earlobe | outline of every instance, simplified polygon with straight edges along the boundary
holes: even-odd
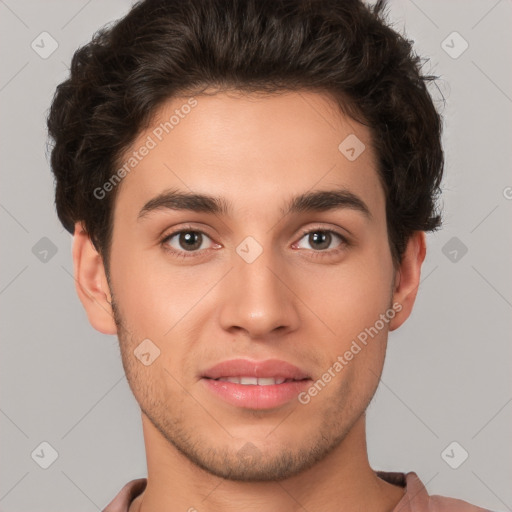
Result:
[[[399,311],[390,322],[390,331],[394,330],[401,326],[410,315],[414,305],[420,281],[421,269],[426,253],[426,239],[425,232],[421,231],[416,231],[410,237],[399,268],[396,273],[393,297],[393,304],[396,304],[396,310]]]
[[[75,282],[77,293],[86,311],[90,323],[97,330],[105,334],[116,334],[117,330],[111,305],[111,295],[106,276],[102,258],[91,241],[81,222],[76,222],[75,227],[72,250]]]

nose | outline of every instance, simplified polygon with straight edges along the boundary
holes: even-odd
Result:
[[[291,273],[284,268],[284,264],[272,250],[266,249],[253,261],[249,258],[243,257],[236,253],[233,259],[234,266],[227,276],[223,291],[220,321],[223,329],[237,335],[241,331],[251,338],[262,339],[277,335],[281,336],[298,328],[300,319],[298,308],[300,301],[294,293]]]

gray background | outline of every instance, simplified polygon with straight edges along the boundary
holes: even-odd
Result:
[[[428,251],[415,310],[406,324],[392,334],[382,382],[368,412],[368,438],[370,461],[375,469],[417,472],[430,493],[454,496],[494,510],[512,510],[512,390],[510,374],[512,312],[511,259],[512,177],[510,173],[512,151],[511,0],[442,1],[392,0],[389,7],[396,29],[415,41],[418,54],[429,58],[424,70],[442,77],[432,90],[445,118],[444,229],[428,237]],[[1,511],[100,511],[129,479],[147,475],[139,410],[124,376],[116,337],[99,334],[89,324],[76,294],[72,275],[71,236],[61,228],[54,211],[53,184],[46,153],[45,115],[56,85],[66,78],[71,55],[102,25],[122,16],[131,6],[127,0],[52,1],[0,0],[1,76],[0,80],[1,124],[1,166],[0,226],[2,232],[0,290],[1,316],[1,462],[0,507]],[[56,51],[44,60],[30,45],[45,30],[59,43]],[[453,470],[441,455],[454,440],[469,453],[469,459]],[[38,464],[50,461],[50,452],[39,444],[46,440],[59,454],[48,470]],[[455,59],[444,50],[460,53],[462,41],[451,33],[458,31],[470,47]],[[461,447],[447,453],[452,464],[461,460]],[[446,99],[445,107],[440,102],[440,91]]]

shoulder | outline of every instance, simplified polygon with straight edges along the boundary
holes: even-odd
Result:
[[[411,471],[407,473],[377,471],[378,476],[389,483],[404,488],[404,494],[393,510],[393,512],[491,512],[491,511],[469,503],[460,499],[436,495],[429,495],[425,486],[416,473]]]
[[[418,499],[418,510],[429,512],[490,512],[489,510],[469,503],[463,500],[444,496],[428,494],[424,485],[415,472],[410,472],[405,475],[407,486],[407,491],[404,498],[408,497],[409,501],[414,502],[416,496]]]
[[[141,478],[132,480],[125,484],[111,502],[104,508],[102,512],[128,512],[131,502],[145,490],[147,483],[147,478]]]
[[[432,495],[430,498],[430,510],[433,512],[492,512],[488,509],[485,509],[462,500],[449,497],[440,496],[436,495]]]

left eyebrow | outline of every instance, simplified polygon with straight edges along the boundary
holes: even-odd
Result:
[[[360,197],[346,189],[342,188],[333,190],[308,192],[292,198],[286,209],[280,209],[284,216],[291,213],[310,212],[320,212],[339,209],[349,209],[357,211],[363,214],[369,220],[373,219],[371,213],[367,205]]]
[[[193,193],[172,189],[164,192],[146,202],[138,214],[137,220],[141,219],[151,212],[162,209],[181,210],[227,216],[233,210],[232,203],[225,198],[205,194]],[[369,221],[373,218],[365,202],[358,196],[345,188],[329,190],[308,192],[292,197],[285,207],[280,209],[282,216],[294,213],[313,212],[320,212],[339,209],[350,209],[362,213]]]

